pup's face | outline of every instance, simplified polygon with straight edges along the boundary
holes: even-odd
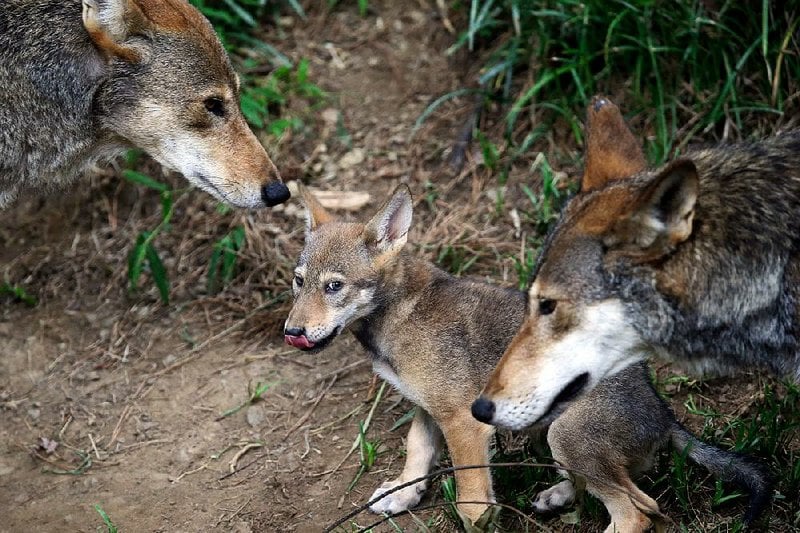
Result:
[[[381,281],[381,271],[393,261],[404,245],[411,220],[411,198],[407,188],[402,185],[367,224],[344,223],[334,220],[311,194],[301,188],[301,194],[307,209],[307,226],[305,246],[294,272],[293,286],[294,304],[285,324],[285,343],[304,350],[320,350],[326,346],[349,325],[373,312],[377,306],[375,295]]]
[[[372,312],[375,304],[373,298],[378,281],[378,274],[373,267],[368,250],[362,238],[363,225],[332,222],[319,227],[307,237],[305,246],[294,272],[293,286],[294,304],[285,325],[285,337],[287,344],[305,350],[318,350],[324,347],[350,324]]]
[[[239,108],[239,80],[211,25],[197,10],[183,0],[85,0],[84,21],[98,47],[105,50],[113,74],[110,81],[101,91],[102,113],[105,127],[147,152],[163,165],[181,173],[192,183],[222,201],[238,207],[251,208],[277,205],[290,197],[275,166],[247,124]]]

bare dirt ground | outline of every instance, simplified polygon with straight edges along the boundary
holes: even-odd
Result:
[[[0,298],[0,531],[97,531],[101,521],[93,506],[100,504],[122,531],[318,531],[366,500],[382,480],[394,478],[402,465],[403,429],[388,430],[411,407],[392,391],[377,405],[369,434],[385,451],[349,494],[345,491],[359,468],[358,453],[346,455],[373,405],[377,388],[361,348],[344,336],[319,355],[309,356],[284,347],[281,336],[291,269],[302,244],[302,223],[296,203],[268,212],[220,214],[212,200],[196,190],[180,196],[171,229],[157,240],[173,283],[171,305],[163,306],[148,281],[136,295],[127,291],[126,257],[138,232],[154,225],[158,215],[158,197],[120,181],[109,168],[76,188],[21,202],[0,215],[0,275],[38,298],[33,308],[7,298]],[[468,153],[466,171],[453,175],[445,161],[471,107],[466,100],[447,105],[409,142],[412,124],[434,97],[463,86],[467,65],[443,54],[454,38],[446,32],[436,8],[421,2],[371,2],[374,12],[365,19],[348,7],[268,30],[265,36],[294,59],[310,58],[312,79],[332,95],[330,105],[303,116],[313,134],[286,138],[269,149],[287,179],[301,178],[322,189],[371,192],[373,200],[358,216],[366,216],[401,179],[417,192],[434,183],[438,196],[420,204],[412,238],[419,252],[435,258],[443,249],[441,234],[460,251],[483,250],[474,269],[508,285],[518,282],[511,257],[523,241],[510,218],[494,219],[486,191],[497,185],[478,170],[478,155]],[[229,287],[217,295],[207,294],[204,275],[212,243],[237,223],[245,227],[248,244],[239,257],[239,273]],[[575,147],[554,151],[554,138],[540,148],[571,171]],[[226,417],[222,413],[243,403],[258,384],[271,384],[260,400]],[[452,523],[434,511],[419,513],[439,530],[453,529]],[[545,521],[555,530],[566,528],[556,518]],[[356,521],[365,526],[375,518],[362,514]],[[582,530],[596,530],[600,524],[583,522]],[[417,522],[407,518],[399,522],[414,530]],[[185,184],[172,176],[163,178],[181,188]],[[153,164],[144,164],[154,176],[162,172]],[[510,187],[526,175],[513,174]]]

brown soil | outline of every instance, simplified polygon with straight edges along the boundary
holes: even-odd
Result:
[[[172,228],[156,241],[172,279],[172,303],[164,307],[148,279],[137,294],[127,291],[126,257],[139,231],[153,227],[158,219],[158,197],[115,178],[113,169],[86,180],[71,191],[23,201],[0,215],[0,269],[3,279],[24,287],[40,301],[34,308],[1,297],[0,301],[0,531],[97,531],[101,521],[93,506],[98,503],[123,531],[318,531],[364,502],[382,481],[393,478],[402,466],[403,428],[391,433],[388,428],[411,407],[391,390],[377,406],[369,434],[385,451],[349,494],[345,491],[359,468],[358,453],[347,454],[374,402],[377,388],[362,350],[346,336],[318,355],[309,356],[282,346],[281,330],[291,269],[302,244],[302,223],[295,203],[268,212],[219,214],[214,201],[197,191],[180,196]],[[421,192],[430,181],[439,193],[434,201],[420,203],[418,222],[411,238],[428,257],[438,256],[446,241],[462,253],[481,252],[472,271],[508,284],[517,284],[512,258],[529,228],[524,220],[520,237],[510,217],[495,217],[486,192],[497,184],[481,166],[477,152],[468,152],[466,170],[454,175],[447,163],[450,150],[471,109],[467,99],[444,105],[410,142],[412,124],[433,98],[465,85],[467,67],[443,52],[453,42],[434,4],[421,2],[369,2],[375,12],[362,20],[351,6],[268,30],[265,37],[294,59],[310,58],[312,79],[332,95],[331,109],[339,111],[352,143],[336,127],[333,110],[298,110],[311,131],[272,145],[270,151],[287,178],[302,178],[324,189],[369,191],[374,197],[362,217],[402,179]],[[249,243],[239,259],[239,275],[220,295],[206,294],[205,271],[212,243],[238,224],[245,226]],[[575,146],[554,152],[551,138],[543,144],[557,169],[574,160]],[[259,382],[271,384],[260,400],[227,417],[221,413],[244,402]],[[418,514],[436,530],[452,530],[453,524],[434,510]],[[521,171],[511,174],[508,202],[523,194],[513,187],[528,176]],[[416,530],[419,522],[404,517],[399,523]],[[363,513],[356,521],[365,526],[376,517]],[[153,163],[143,163],[154,176],[161,172]],[[167,175],[165,179],[181,188],[184,182]],[[562,528],[557,517],[547,522],[554,529]]]

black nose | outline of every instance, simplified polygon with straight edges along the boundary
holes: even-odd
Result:
[[[279,181],[272,181],[263,186],[261,193],[262,199],[266,206],[271,207],[285,202],[290,198],[290,194],[289,190],[283,182]]]
[[[291,328],[285,328],[285,332],[284,330],[285,335],[287,335],[297,337],[304,336],[305,332],[304,328],[300,327],[293,327]]]
[[[484,423],[491,423],[495,412],[495,404],[491,401],[481,396],[473,402],[471,409],[472,414],[475,419]]]

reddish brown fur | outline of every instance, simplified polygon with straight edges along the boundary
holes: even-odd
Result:
[[[645,169],[646,161],[640,145],[626,125],[617,106],[601,96],[595,96],[587,111],[587,144],[585,168],[581,189],[584,192],[600,188],[610,180],[628,177]]]
[[[118,44],[114,39],[100,28],[92,27],[87,26],[87,30],[91,39],[97,48],[102,52],[105,57],[109,58],[115,56],[131,63],[141,61],[141,56],[138,51]]]
[[[132,0],[139,8],[147,20],[160,29],[164,30],[184,32],[193,27],[201,26],[205,27],[207,23],[204,17],[186,1],[182,0]]]

